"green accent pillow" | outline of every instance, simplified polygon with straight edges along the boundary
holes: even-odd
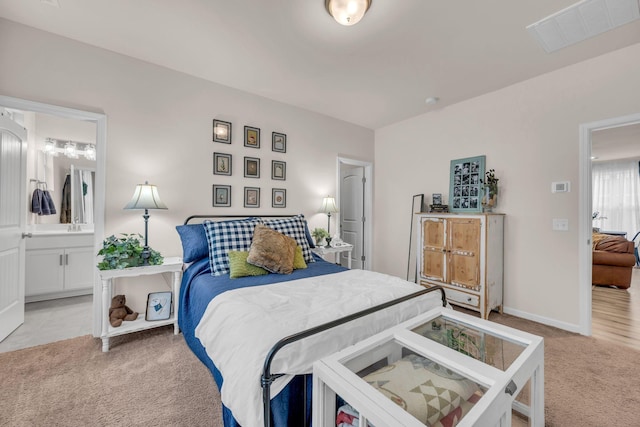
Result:
[[[302,247],[298,245],[295,250],[293,268],[296,269],[306,269],[307,265],[304,259],[303,253],[302,251]]]
[[[248,276],[257,276],[269,274],[268,271],[260,267],[249,264],[247,260],[249,253],[248,251],[233,251],[229,250],[228,254],[230,270],[230,278],[236,278]]]

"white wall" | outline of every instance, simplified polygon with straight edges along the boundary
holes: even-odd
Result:
[[[579,279],[578,266],[579,124],[640,112],[640,43],[633,46],[508,87],[501,90],[389,126],[376,131],[375,212],[375,270],[402,276],[406,273],[409,218],[412,194],[424,193],[430,201],[431,193],[441,193],[448,202],[450,160],[486,154],[488,168],[494,168],[500,180],[498,212],[507,213],[505,227],[505,307],[557,325],[577,329],[579,321]],[[572,192],[551,194],[551,181],[571,180]],[[568,218],[569,232],[553,232],[551,228],[552,218]]]
[[[156,185],[169,211],[150,211],[149,245],[166,256],[181,255],[179,239],[174,227],[192,213],[232,214],[303,213],[309,218],[311,227],[326,227],[326,215],[316,213],[324,196],[335,193],[336,161],[337,155],[373,162],[373,131],[216,84],[4,20],[0,19],[0,93],[4,95],[107,114],[106,235],[144,231],[142,212],[121,210],[131,197],[136,184],[146,180]],[[231,145],[212,142],[212,121],[215,117],[233,123],[233,140]],[[233,177],[213,176],[213,151],[233,154]],[[214,183],[232,185],[232,208],[212,208],[212,187]],[[242,189],[245,185],[262,188],[261,209],[242,208]],[[262,138],[260,150],[242,147],[243,129],[245,125],[261,128]],[[243,156],[262,158],[261,180],[243,178]],[[287,181],[270,180],[270,159],[281,159],[287,161]],[[271,187],[287,188],[287,209],[271,209]],[[271,131],[287,134],[287,154],[271,153]],[[213,55],[213,50],[201,54]],[[260,63],[255,72],[260,73]]]

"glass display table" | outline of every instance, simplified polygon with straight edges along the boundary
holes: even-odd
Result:
[[[445,308],[437,308],[314,363],[313,372],[313,426],[336,426],[341,420],[352,421],[358,417],[360,426],[511,426],[515,417],[518,425],[544,426],[544,361],[543,338]]]

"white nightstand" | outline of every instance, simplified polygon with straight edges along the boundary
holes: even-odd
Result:
[[[334,262],[339,264],[340,258],[340,254],[347,251],[347,267],[351,270],[351,253],[353,249],[353,245],[344,243],[341,246],[333,247],[318,246],[311,250],[315,253],[324,258],[328,254],[334,254]]]
[[[174,324],[174,333],[179,334],[178,317],[179,295],[182,267],[182,259],[178,257],[170,257],[164,259],[163,264],[129,268],[117,270],[104,270],[100,271],[102,283],[102,305],[103,309],[102,324],[102,352],[109,352],[109,338],[115,336],[162,326],[170,324]],[[135,321],[127,321],[117,328],[111,326],[109,320],[109,311],[112,297],[113,279],[158,274],[162,273],[172,273],[172,290],[173,296],[172,307],[173,309],[169,319],[149,321],[145,320],[145,313],[140,313],[138,317]]]

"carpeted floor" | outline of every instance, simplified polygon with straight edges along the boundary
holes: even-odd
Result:
[[[0,354],[0,426],[134,426],[153,425],[176,426],[220,426],[220,397],[210,374],[189,350],[181,336],[174,336],[171,327],[166,327],[112,339],[113,345],[110,353],[102,353],[100,340],[86,336],[22,350]],[[492,313],[491,320],[545,337],[545,414],[547,426],[577,427],[614,425],[625,426],[640,426],[640,352],[627,348],[570,333],[510,316]]]
[[[192,353],[181,335],[175,336],[171,326],[112,338],[112,349],[107,353],[101,353],[101,341],[89,335],[26,349],[0,354],[0,426],[24,427],[57,426],[221,426],[220,416],[221,410],[220,397],[210,373]]]

